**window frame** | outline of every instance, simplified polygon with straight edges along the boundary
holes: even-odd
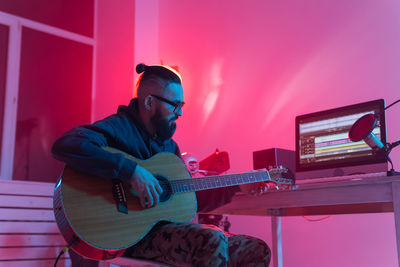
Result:
[[[95,86],[97,43],[97,12],[98,0],[94,0],[94,33],[92,38],[52,26],[0,11],[0,23],[9,27],[8,51],[7,58],[6,79],[4,107],[3,133],[1,142],[2,142],[0,162],[0,179],[7,180],[12,180],[13,174],[14,154],[15,148],[16,128],[18,105],[19,77],[22,33],[22,27],[30,28],[39,31],[92,46],[93,47],[92,64],[92,87],[91,89],[92,103],[95,97]],[[91,113],[91,119],[93,122],[94,107],[92,104]]]

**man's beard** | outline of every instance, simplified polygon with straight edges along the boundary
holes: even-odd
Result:
[[[165,140],[170,139],[173,135],[176,129],[176,125],[175,121],[171,121],[171,125],[169,120],[164,117],[163,118],[158,110],[157,110],[156,114],[151,118],[151,122],[152,122],[155,128],[157,136],[163,140]]]

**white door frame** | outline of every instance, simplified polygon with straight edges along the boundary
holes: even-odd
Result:
[[[0,23],[9,26],[8,51],[7,56],[5,93],[4,104],[3,137],[1,141],[2,143],[0,169],[0,179],[6,179],[11,180],[12,176],[14,152],[16,125],[18,89],[19,85],[19,67],[20,59],[21,37],[21,24],[17,21],[8,17],[5,17],[0,14]]]
[[[1,151],[0,174],[0,179],[11,180],[13,175],[13,169],[15,145],[16,123],[17,119],[19,82],[20,59],[21,50],[22,26],[78,42],[93,46],[92,75],[92,103],[94,99],[95,93],[96,48],[97,22],[97,0],[94,0],[94,37],[92,38],[48,25],[0,11],[0,23],[9,26],[9,35],[7,61],[7,73],[6,78],[4,111],[3,130],[3,134]],[[93,117],[93,109],[90,116]]]

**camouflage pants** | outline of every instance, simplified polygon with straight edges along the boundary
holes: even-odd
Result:
[[[164,263],[175,266],[214,266],[212,267],[237,266],[269,266],[271,255],[271,251],[265,242],[256,238],[243,235],[233,235],[225,232],[213,225],[189,224],[168,223],[157,227],[148,234],[138,243],[126,251],[125,255],[130,257],[148,259]]]

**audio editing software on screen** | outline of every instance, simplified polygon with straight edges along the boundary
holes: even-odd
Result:
[[[386,162],[386,159],[381,155],[373,151],[363,140],[358,142],[353,142],[348,138],[348,133],[354,123],[361,117],[367,114],[374,114],[377,120],[373,133],[380,139],[382,143],[386,144],[386,132],[384,104],[384,99],[380,99],[371,101],[302,115],[296,116],[296,172],[302,172],[312,170],[324,170],[324,169],[380,163]]]
[[[326,119],[318,119],[309,122],[299,123],[299,137],[300,164],[314,163],[328,161],[332,161],[356,157],[372,155],[372,149],[363,141],[355,142],[349,141],[348,132],[356,120],[362,116],[369,113],[375,113],[374,109],[366,112],[352,114]],[[373,131],[376,136],[380,139],[380,126],[379,121]]]

